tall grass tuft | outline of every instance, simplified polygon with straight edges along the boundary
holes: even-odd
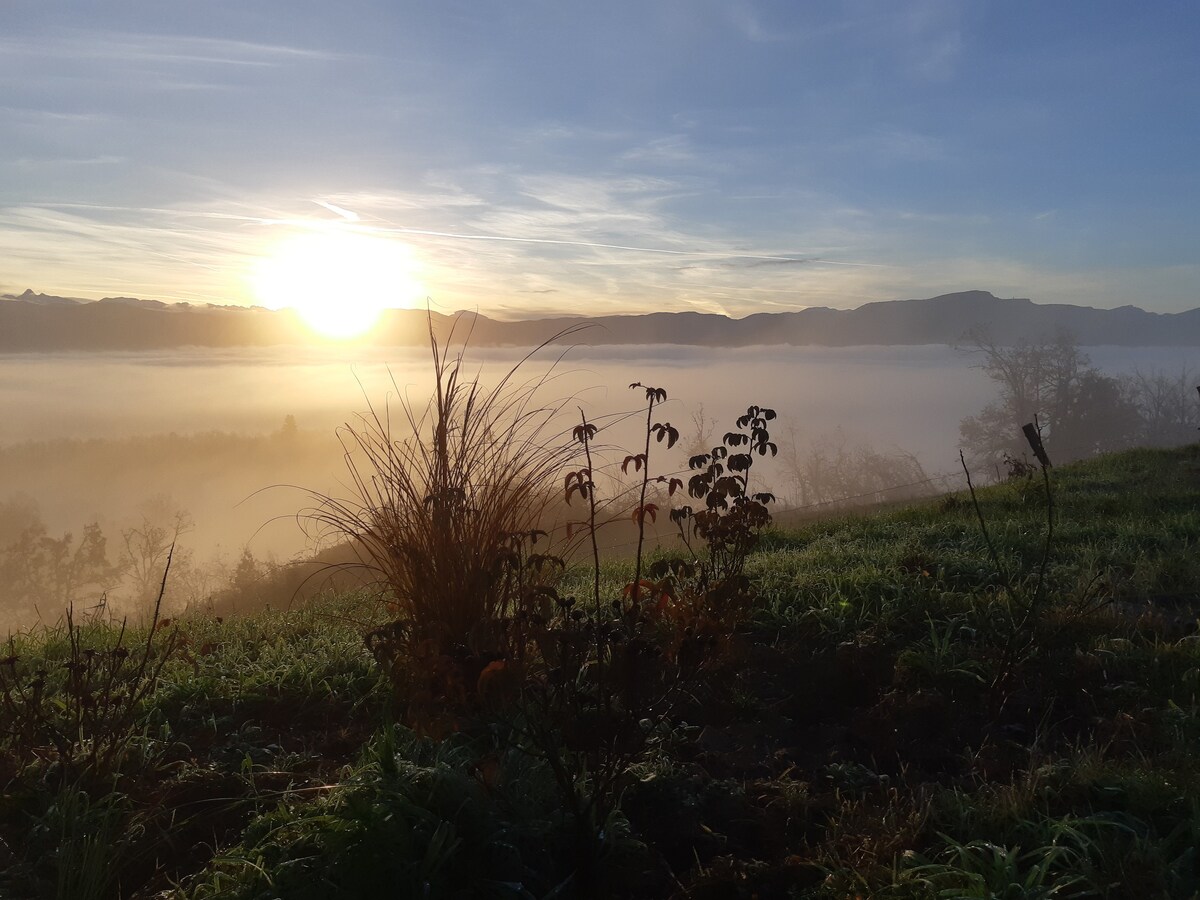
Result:
[[[368,411],[339,431],[350,478],[350,498],[314,495],[315,505],[305,515],[321,536],[349,539],[360,561],[386,589],[396,623],[406,631],[408,643],[432,642],[443,653],[461,654],[483,627],[515,612],[518,596],[513,559],[513,540],[535,533],[554,494],[552,487],[573,451],[568,431],[557,424],[564,400],[543,405],[540,398],[555,366],[538,377],[522,378],[529,359],[551,341],[534,349],[489,388],[465,369],[464,354],[470,334],[453,351],[454,329],[440,343],[430,322],[434,391],[424,406],[409,401],[395,384],[398,410],[389,396],[381,409],[368,401]]]

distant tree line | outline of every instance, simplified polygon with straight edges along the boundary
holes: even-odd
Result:
[[[192,518],[163,495],[143,502],[137,519],[107,532],[98,521],[73,531],[51,532],[42,519],[38,505],[31,497],[16,495],[0,502],[0,635],[38,622],[53,623],[72,605],[79,615],[108,620],[126,618],[138,623],[149,616],[162,589],[165,613],[173,616],[186,609],[228,610],[261,606],[266,586],[272,589],[265,602],[287,603],[295,586],[290,578],[286,584],[276,584],[287,567],[272,560],[259,560],[246,548],[233,564],[218,551],[201,563],[186,539]],[[171,568],[164,588],[169,555]]]
[[[1158,372],[1109,375],[1095,368],[1072,334],[1061,330],[1052,338],[1038,342],[1024,342],[1008,346],[999,345],[982,332],[971,332],[961,346],[979,358],[979,366],[999,389],[998,397],[978,414],[965,419],[960,423],[961,443],[972,465],[991,470],[1010,460],[1023,460],[1030,450],[1020,430],[1025,423],[1036,422],[1052,462],[1060,463],[1138,446],[1161,447],[1177,446],[1196,440],[1200,414],[1197,391],[1197,373],[1186,367],[1177,373]]]

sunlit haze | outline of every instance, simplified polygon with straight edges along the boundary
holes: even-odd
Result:
[[[423,290],[413,276],[415,264],[407,247],[401,243],[346,230],[324,229],[284,239],[270,249],[254,266],[253,281],[255,296],[262,305],[275,309],[291,307],[319,334],[332,338],[350,337],[364,333],[373,326],[384,308],[411,308],[421,300]]]

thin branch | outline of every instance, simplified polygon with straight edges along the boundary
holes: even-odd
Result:
[[[990,557],[1004,585],[1011,595],[1013,592],[1013,584],[1003,564],[993,541],[980,505],[969,469],[966,463],[964,452],[960,449],[960,460],[965,475],[973,506]]]

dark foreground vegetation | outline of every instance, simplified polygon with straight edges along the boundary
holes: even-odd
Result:
[[[138,631],[79,620],[13,640],[0,663],[0,895],[17,898],[718,897],[1195,897],[1200,889],[1200,555],[1200,449],[1131,451],[1050,471],[1054,535],[1047,545],[1047,483],[1037,474],[978,492],[987,538],[968,493],[877,516],[826,521],[790,531],[767,531],[745,556],[699,572],[649,559],[533,579],[527,548],[517,568],[544,606],[455,645],[446,635],[406,635],[392,607],[367,594],[333,595],[298,609],[223,620],[198,614]],[[579,504],[595,490],[585,471],[570,482]]]

